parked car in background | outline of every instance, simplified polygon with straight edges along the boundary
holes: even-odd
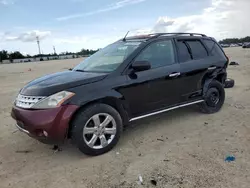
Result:
[[[214,39],[203,34],[187,33],[158,33],[148,35],[131,37],[122,39],[100,50],[69,71],[60,72],[42,77],[30,82],[21,89],[12,108],[12,116],[16,121],[16,126],[22,131],[42,142],[55,144],[62,143],[66,139],[72,139],[73,143],[84,153],[90,155],[99,155],[109,151],[116,145],[121,135],[123,126],[130,122],[186,106],[197,104],[202,112],[209,114],[218,112],[223,106],[225,98],[224,86],[227,74],[228,59],[220,45]]]
[[[227,48],[231,46],[228,44],[219,44],[222,46],[220,47]]]
[[[250,43],[244,43],[242,46],[242,48],[250,48]]]
[[[230,47],[239,47],[239,45],[237,44],[231,44]]]

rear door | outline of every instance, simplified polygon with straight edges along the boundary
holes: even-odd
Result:
[[[203,77],[206,73],[209,67],[212,66],[211,62],[208,57],[208,52],[203,43],[198,39],[186,40],[188,39],[181,39],[176,41],[177,45],[178,55],[180,65],[180,69],[182,85],[180,91],[181,102],[185,102],[198,99],[200,98],[202,87],[202,79]]]

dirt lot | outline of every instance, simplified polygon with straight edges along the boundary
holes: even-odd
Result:
[[[0,171],[0,188],[21,187],[25,188],[46,187],[58,188],[87,187],[154,187],[149,180],[156,180],[157,187],[192,188],[199,188],[204,187],[211,188],[226,187],[249,188],[250,180],[250,50],[238,48],[230,48],[225,50],[231,60],[238,60],[241,66],[230,66],[228,72],[230,77],[235,79],[236,87],[226,90],[226,99],[224,107],[219,113],[211,115],[202,114],[194,107],[188,107],[136,122],[127,127],[118,145],[109,153],[96,157],[89,157],[82,154],[75,148],[69,144],[64,145],[61,152],[54,153],[51,146],[44,145],[30,138],[26,135],[16,130],[15,123],[10,116],[11,107],[17,93],[24,84],[33,79],[40,76],[69,68],[79,63],[80,59],[35,63],[0,65]],[[236,156],[236,161],[230,163],[223,161],[228,154]],[[142,175],[143,185],[138,184],[138,175]]]

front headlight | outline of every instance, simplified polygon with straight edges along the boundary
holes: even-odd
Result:
[[[48,97],[47,97],[44,99],[33,105],[31,108],[36,109],[43,109],[59,107],[60,105],[68,99],[75,95],[75,93],[70,92],[66,91],[63,91],[59,92]]]

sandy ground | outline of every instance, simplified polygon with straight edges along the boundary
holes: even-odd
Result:
[[[155,180],[158,187],[189,188],[217,188],[221,187],[230,188],[249,188],[250,178],[250,51],[239,48],[225,49],[231,60],[237,60],[241,66],[230,66],[228,70],[229,77],[236,79],[236,87],[226,90],[226,99],[224,107],[218,114],[206,115],[199,112],[196,107],[188,107],[139,121],[126,128],[118,145],[109,153],[96,157],[89,157],[82,154],[75,148],[69,144],[62,147],[62,151],[54,153],[51,146],[44,145],[22,133],[16,130],[15,123],[10,114],[12,103],[21,87],[30,80],[40,76],[69,68],[79,63],[81,59],[35,63],[0,65],[0,171],[0,188],[13,187],[33,188],[40,187],[64,188],[87,187],[155,187],[150,180]],[[236,161],[230,163],[223,161],[228,154],[236,156]],[[139,174],[143,180],[143,185],[138,185],[138,179]]]

